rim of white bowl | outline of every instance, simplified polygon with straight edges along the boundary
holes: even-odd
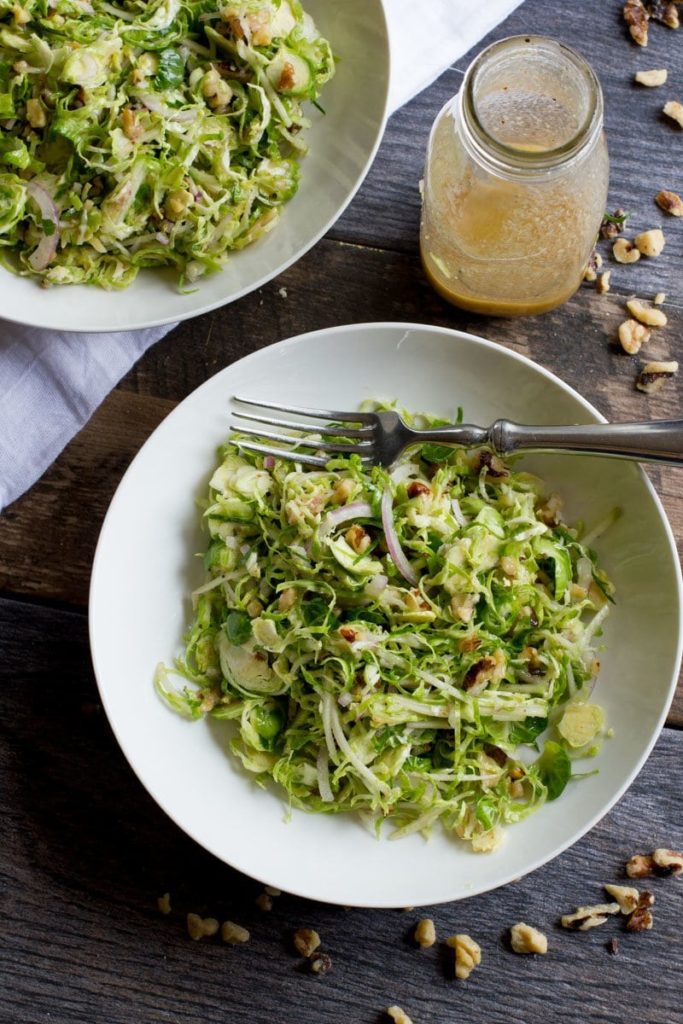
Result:
[[[655,505],[663,525],[675,571],[678,609],[678,630],[674,671],[669,686],[669,692],[651,736],[635,766],[617,790],[588,822],[578,828],[574,835],[551,852],[533,859],[523,872],[511,871],[494,884],[474,884],[466,894],[446,895],[442,898],[425,903],[415,902],[413,906],[432,906],[462,900],[500,888],[537,870],[563,853],[590,832],[609,812],[621,798],[641,771],[661,733],[676,690],[683,652],[683,578],[675,539],[664,508],[654,487],[639,464],[638,472]],[[103,521],[93,562],[88,604],[89,636],[92,663],[100,697],[112,731],[131,769],[155,802],[183,833],[222,862],[265,885],[277,885],[277,876],[254,875],[244,863],[227,859],[223,851],[202,839],[191,829],[182,824],[155,791],[154,784],[144,779],[129,756],[126,744],[112,718],[106,692],[101,683],[95,648],[93,623],[96,618],[94,608],[97,601],[97,578],[103,537],[110,517],[118,504],[126,479],[138,457],[164,423],[178,413],[186,400],[211,385],[215,377],[257,359],[264,350],[258,350],[225,367],[187,395],[169,414],[142,445],[121,479]],[[383,330],[420,331],[457,337],[500,353],[504,356],[525,365],[558,386],[576,400],[595,421],[604,423],[608,420],[589,402],[562,379],[533,360],[500,344],[465,331],[411,322],[388,321],[346,324],[303,333],[277,342],[268,347],[290,348],[309,338],[322,341],[347,332]],[[342,905],[334,900],[326,900],[302,884],[288,889],[289,893],[305,899],[337,905]],[[369,909],[391,909],[397,907],[397,901],[372,901],[362,900],[352,905]]]

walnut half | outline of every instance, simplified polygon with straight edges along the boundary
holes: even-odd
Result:
[[[548,949],[548,941],[546,936],[537,929],[522,922],[513,926],[510,933],[510,938],[512,950],[516,953],[521,954],[546,954]]]
[[[642,345],[648,341],[652,333],[649,328],[633,319],[628,319],[620,324],[618,331],[619,340],[623,350],[630,355],[634,355],[638,353]]]
[[[466,980],[481,961],[481,950],[478,944],[467,934],[458,934],[447,939],[446,944],[455,950],[455,977],[461,980]]]

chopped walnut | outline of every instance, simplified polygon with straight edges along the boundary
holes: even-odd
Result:
[[[574,913],[562,916],[561,921],[562,926],[568,929],[586,931],[605,924],[609,916],[620,912],[619,903],[614,902],[605,904],[578,907]]]
[[[683,104],[677,101],[668,101],[663,108],[663,113],[668,117],[676,122],[679,126],[683,128]]]
[[[667,81],[668,73],[666,69],[650,69],[652,70],[640,71],[635,74],[635,82],[647,87],[658,87],[662,85]]]
[[[548,949],[548,941],[546,936],[537,929],[522,922],[513,926],[510,933],[510,938],[512,950],[516,953],[521,954],[546,954]]]
[[[607,270],[598,276],[596,287],[597,294],[607,294],[610,290],[611,271]]]
[[[663,190],[658,193],[655,197],[655,201],[661,209],[673,216],[679,217],[683,216],[683,199],[677,194],[671,191]]]
[[[494,825],[493,828],[481,833],[473,835],[471,839],[471,848],[473,852],[480,853],[489,853],[494,851],[501,846],[505,838],[505,831],[498,825]]]
[[[628,216],[626,212],[623,208],[617,208],[611,216],[605,215],[600,228],[600,236],[605,240],[613,239],[623,231],[624,224]]]
[[[170,893],[166,892],[162,896],[158,897],[157,902],[157,906],[159,910],[162,914],[167,915],[171,913]]]
[[[462,682],[462,688],[473,696],[479,695],[491,681],[499,681],[504,675],[506,664],[505,656],[501,650],[497,649],[492,655],[486,655],[471,666],[466,672]]]
[[[388,1017],[396,1024],[412,1024],[411,1018],[398,1006],[395,1005],[388,1008],[386,1012]]]
[[[467,934],[458,934],[446,939],[446,944],[455,950],[455,975],[457,979],[466,980],[472,972],[481,962],[481,950],[478,944]]]
[[[450,604],[451,612],[455,618],[465,623],[471,622],[479,595],[469,594],[455,594],[452,598]]]
[[[633,263],[640,259],[640,251],[635,247],[631,241],[623,238],[618,238],[614,243],[612,250],[614,258],[617,262],[624,264]]]
[[[354,524],[345,532],[345,538],[349,545],[357,554],[364,554],[370,546],[371,542],[371,537],[360,524]]]
[[[415,943],[422,949],[429,948],[435,944],[436,940],[436,932],[433,919],[421,919],[416,926],[414,934]]]
[[[653,851],[652,857],[655,867],[654,869],[656,874],[662,876],[679,875],[683,873],[683,854],[679,852],[664,848],[658,848]]]
[[[651,327],[656,327],[665,326],[667,322],[666,314],[661,310],[645,306],[639,299],[632,299],[627,301],[626,308],[632,316],[641,323]]]
[[[680,25],[676,4],[679,0],[652,0],[648,0],[647,5],[647,11],[651,19],[659,22],[672,29],[678,29]]]
[[[636,388],[645,393],[653,393],[659,391],[663,386],[667,379],[671,378],[678,372],[678,363],[675,361],[652,361],[645,364],[640,372],[636,384]],[[630,877],[640,877],[635,874]]]
[[[139,122],[137,115],[133,109],[129,107],[125,107],[122,111],[122,126],[124,135],[132,141],[136,141],[140,139],[143,133],[143,129]]]
[[[625,924],[628,931],[638,932],[651,929],[653,925],[653,916],[650,909],[654,902],[654,896],[650,893],[645,891],[640,894],[638,905]]]
[[[332,968],[332,962],[331,958],[328,954],[321,952],[316,952],[308,958],[308,969],[313,975],[321,976],[327,973]]]
[[[293,935],[293,943],[296,950],[302,957],[309,957],[319,948],[321,941],[319,934],[315,930],[308,928],[298,928]]]
[[[662,292],[657,292],[653,299],[653,305],[661,305],[665,302],[666,298],[666,293]]]
[[[622,914],[630,914],[637,908],[640,897],[640,891],[634,887],[611,884],[606,884],[604,887],[606,892],[618,903]]]
[[[648,257],[655,257],[660,255],[665,245],[665,240],[664,235],[661,229],[655,228],[641,233],[634,238],[635,245],[641,254]]]
[[[427,484],[417,480],[412,480],[407,488],[407,496],[410,498],[414,498],[423,495],[431,495],[431,488]]]
[[[640,878],[649,877],[654,874],[654,862],[652,857],[648,855],[640,855],[638,854],[631,857],[626,864],[625,868],[627,876],[631,878]]]
[[[337,483],[333,491],[332,498],[338,504],[345,504],[354,491],[356,486],[356,485],[354,480],[350,478],[344,478]]]
[[[246,605],[246,611],[250,618],[256,618],[261,615],[264,609],[262,603],[258,599],[254,598]]]
[[[489,451],[481,451],[478,456],[478,469],[481,470],[485,467],[492,478],[499,478],[509,476],[508,471],[501,459]]]
[[[648,341],[651,335],[650,329],[643,325],[632,319],[628,319],[620,324],[618,331],[619,340],[623,350],[630,355],[635,355],[640,349],[642,345]]]
[[[290,586],[281,592],[278,598],[278,610],[282,612],[289,611],[297,601],[297,590]]]
[[[238,945],[248,942],[250,938],[250,934],[248,930],[241,926],[229,920],[223,923],[221,927],[221,936],[223,941],[231,945]]]
[[[255,902],[256,906],[263,912],[270,912],[273,907],[272,899],[268,893],[262,892],[256,897]]]
[[[28,121],[32,128],[36,129],[45,127],[47,123],[45,110],[40,100],[31,98],[26,101],[26,116]]]
[[[583,273],[583,280],[590,282],[596,281],[597,273],[603,262],[602,257],[596,250],[593,250]]]
[[[219,922],[214,918],[203,918],[194,913],[187,913],[187,930],[190,937],[196,941],[204,937],[210,937],[216,934],[219,928]]]
[[[649,17],[642,0],[626,0],[623,9],[623,16],[632,38],[638,45],[643,47],[647,46],[648,40],[648,23]]]
[[[607,943],[607,947],[608,953],[613,956],[617,955],[619,952],[620,945],[618,937],[612,937]]]

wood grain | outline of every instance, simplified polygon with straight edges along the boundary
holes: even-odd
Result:
[[[634,852],[683,843],[678,801],[683,782],[683,733],[665,730],[644,770],[620,804],[586,838],[549,865],[503,890],[421,912],[345,910],[282,895],[268,914],[253,905],[260,888],[200,849],[157,808],[126,764],[101,711],[90,671],[85,623],[82,615],[0,600],[3,657],[0,666],[0,807],[5,825],[0,852],[0,923],[0,1023],[5,1024],[109,1024],[243,1021],[250,1024],[379,1024],[381,1009],[398,1002],[417,1024],[547,1023],[548,1019],[606,1024],[634,1021],[681,1024],[683,1015],[679,998],[683,951],[680,941],[680,881],[654,880],[655,928],[642,936],[625,933],[619,920],[586,934],[566,933],[556,919],[579,904],[602,899],[601,884],[617,880],[624,861]],[[440,946],[421,952],[412,947],[408,936],[419,916],[433,916],[440,939],[459,931],[470,933],[483,947],[483,964],[465,985],[452,980],[450,955]],[[251,930],[251,942],[231,950],[216,942],[193,943],[185,934],[184,915],[189,911],[235,920]],[[291,930],[300,926],[316,927],[334,964],[324,979],[306,975],[291,948]],[[520,918],[539,927],[549,935],[550,951],[545,958],[516,958],[506,946],[506,930]],[[156,897],[169,890],[174,911],[165,918],[156,909]],[[620,955],[609,957],[604,944],[614,934],[621,939]]]

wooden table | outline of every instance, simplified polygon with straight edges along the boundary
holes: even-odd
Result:
[[[621,0],[528,0],[490,39],[527,31],[557,36],[582,51],[601,75],[606,101],[606,126],[612,158],[610,206],[634,211],[628,233],[662,224],[668,242],[661,258],[631,266],[612,265],[612,291],[601,297],[587,284],[564,308],[541,317],[516,321],[480,318],[449,307],[426,285],[417,253],[418,184],[428,130],[443,101],[457,90],[468,58],[391,119],[378,159],[358,197],[334,229],[312,252],[270,285],[227,308],[184,324],[140,361],[38,484],[0,517],[0,619],[2,728],[0,804],[5,817],[0,859],[3,888],[0,987],[0,1022],[111,1024],[135,1022],[241,1022],[251,1024],[379,1024],[384,1007],[398,1002],[417,1024],[542,1024],[549,1020],[615,1024],[628,1021],[682,1023],[681,881],[656,880],[655,930],[639,935],[622,934],[620,955],[609,956],[604,945],[618,925],[574,935],[557,928],[558,914],[596,898],[632,852],[683,843],[679,796],[683,786],[683,700],[680,693],[647,767],[620,804],[589,836],[542,870],[500,892],[433,909],[439,933],[470,932],[484,948],[484,964],[467,984],[453,982],[439,949],[419,953],[407,941],[416,913],[344,911],[282,895],[268,914],[253,905],[259,886],[215,860],[182,834],[157,808],[128,769],[100,710],[88,655],[85,608],[92,557],[104,512],[126,466],[147,436],[180,399],[216,371],[245,354],[302,331],[353,321],[408,320],[464,328],[531,356],[575,387],[611,419],[682,415],[678,381],[650,398],[633,390],[637,361],[621,354],[614,340],[626,297],[666,291],[669,325],[650,342],[648,356],[681,356],[683,222],[661,214],[652,199],[660,188],[683,192],[683,133],[659,113],[666,98],[683,98],[683,36],[655,24],[647,51],[630,43],[620,20]],[[249,927],[253,940],[239,949],[190,941],[183,926],[187,910],[229,917]],[[303,974],[289,944],[291,930],[303,924],[318,928],[334,967],[323,979]],[[521,917],[548,932],[552,950],[546,958],[517,958],[505,947],[504,931]],[[683,497],[679,472],[651,472],[677,536],[683,538]],[[650,90],[632,85],[635,70],[667,66],[669,86]],[[170,890],[174,912],[166,918],[156,910],[156,897]]]

